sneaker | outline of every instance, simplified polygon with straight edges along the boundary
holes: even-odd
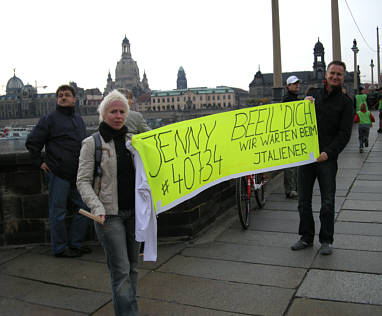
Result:
[[[322,243],[320,249],[319,248],[319,253],[322,255],[331,255],[333,250],[329,243],[324,243],[326,242]]]
[[[299,240],[294,244],[291,247],[292,250],[302,250],[313,246],[313,243],[309,243],[301,239]]]
[[[364,151],[363,148],[360,148],[359,151],[361,153],[365,152]]]
[[[292,190],[289,194],[289,198],[294,199],[298,198],[298,193],[296,191]]]
[[[54,254],[55,258],[56,257],[73,258],[82,256],[82,252],[80,250],[76,249],[74,249],[66,248],[63,252]]]

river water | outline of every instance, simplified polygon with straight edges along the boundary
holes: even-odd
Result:
[[[0,155],[2,154],[15,153],[24,152],[26,151],[25,144],[26,139],[6,140],[2,139],[1,141],[0,139]]]

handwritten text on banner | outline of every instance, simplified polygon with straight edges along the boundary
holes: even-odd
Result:
[[[163,212],[192,197],[209,187],[226,180],[248,174],[269,171],[313,162],[319,155],[315,108],[313,103],[307,100],[285,103],[271,104],[221,113],[168,125],[145,133],[133,136],[132,143],[141,156],[152,193],[155,208],[157,213]]]

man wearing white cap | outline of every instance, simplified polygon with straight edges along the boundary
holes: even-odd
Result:
[[[297,190],[297,168],[297,167],[284,169],[284,187],[285,193],[287,198],[295,199],[298,197]],[[283,98],[283,102],[290,102],[298,100],[298,96],[300,79],[294,75],[287,78],[286,83],[287,94]]]

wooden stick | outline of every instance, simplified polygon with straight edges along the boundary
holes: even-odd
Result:
[[[81,210],[80,208],[79,213],[103,225],[104,223],[104,219],[101,218],[101,217],[94,215],[91,213],[82,209]]]

